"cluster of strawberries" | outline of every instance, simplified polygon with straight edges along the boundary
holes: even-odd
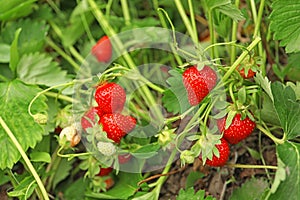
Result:
[[[134,117],[121,114],[122,109],[123,110],[126,99],[126,95],[125,91],[119,84],[112,82],[106,82],[99,85],[96,90],[94,97],[98,105],[97,107],[93,107],[88,111],[84,115],[81,120],[81,124],[83,129],[91,128],[94,125],[90,122],[95,122],[95,114],[97,114],[100,120],[97,122],[102,125],[102,129],[106,132],[108,138],[112,140],[116,143],[119,144],[121,140],[124,136],[135,128],[136,124],[136,120]]]
[[[216,145],[219,152],[219,156],[213,155],[212,160],[207,159],[205,164],[212,166],[221,166],[225,165],[229,157],[230,151],[229,144],[236,144],[246,138],[252,133],[256,126],[255,122],[253,121],[247,116],[243,118],[240,113],[236,113],[230,125],[226,129],[225,127],[227,116],[221,119],[218,119],[217,124],[220,133],[223,133],[223,137],[221,139],[221,143]],[[194,106],[199,104],[209,93],[215,86],[217,81],[217,76],[215,71],[208,66],[205,66],[199,71],[195,65],[186,69],[183,74],[183,83],[187,91],[188,98],[190,105]],[[249,75],[252,75],[253,72],[249,70]],[[198,158],[201,159],[201,156]]]

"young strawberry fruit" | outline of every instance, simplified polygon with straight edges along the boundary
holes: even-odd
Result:
[[[230,150],[228,143],[224,138],[221,138],[221,144],[217,144],[216,147],[218,149],[219,153],[219,157],[218,157],[215,155],[213,155],[212,160],[207,159],[206,162],[207,165],[217,167],[224,166],[229,158]],[[201,157],[198,158],[202,159]]]
[[[84,115],[81,119],[81,125],[84,130],[88,128],[91,128],[96,122],[95,123],[95,119],[96,113],[101,119],[101,117],[103,114],[103,113],[99,107],[91,107]]]
[[[80,134],[77,133],[76,125],[75,124],[71,124],[73,125],[63,128],[62,131],[60,133],[59,138],[60,136],[60,141],[64,141],[64,139],[65,137],[65,141],[66,141],[70,142],[70,146],[73,147],[75,146],[80,142],[81,138]]]
[[[112,82],[110,83],[104,83],[97,87],[95,94],[95,99],[98,104],[99,108],[103,113],[103,114],[120,112],[123,108],[126,100],[126,95],[125,91],[119,84]]]
[[[113,114],[104,114],[100,120],[100,124],[102,124],[103,130],[104,131],[107,133],[107,137],[117,143],[120,143],[121,138],[125,136],[128,133],[133,130],[136,124],[136,119],[130,116],[125,116],[121,114],[117,113]]]
[[[199,72],[196,67],[190,67],[184,71],[183,76],[183,83],[185,87],[187,90],[188,98],[190,105],[194,106],[198,104],[206,97],[209,92],[208,86],[207,85],[205,81],[201,76]]]
[[[256,126],[256,123],[254,122],[247,116],[245,119],[241,120],[241,114],[237,113],[234,117],[231,124],[230,125],[227,129],[225,129],[226,121],[226,117],[223,118],[218,120],[217,123],[219,131],[223,133],[224,134],[223,137],[231,144],[236,144],[240,142],[242,140],[246,138],[252,133]]]
[[[106,156],[113,156],[111,155],[115,154],[116,150],[116,148],[113,143],[109,142],[104,142],[100,141],[97,143],[97,147],[99,151],[99,152]]]
[[[104,184],[105,182],[105,190],[108,190],[113,187],[115,183],[112,177],[107,177],[109,178],[105,179]]]
[[[242,70],[238,70],[240,75],[245,79],[249,79],[254,77],[256,73],[257,72],[255,72],[250,69],[249,68],[248,72],[246,76],[245,69],[240,69]]]
[[[109,168],[101,168],[99,174],[98,172],[97,176],[106,176],[110,174],[113,170],[113,168],[111,167],[107,167]]]
[[[103,36],[103,37],[99,39],[97,43],[92,47],[91,53],[96,57],[99,62],[107,62],[111,59],[112,53],[112,45],[110,41],[108,36]]]

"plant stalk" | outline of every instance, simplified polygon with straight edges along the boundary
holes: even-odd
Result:
[[[0,115],[0,123],[9,137],[12,141],[16,148],[17,148],[23,159],[24,160],[27,167],[33,176],[38,185],[44,200],[49,200],[48,194],[37,172],[33,166],[31,162],[20,144],[17,139],[11,131],[7,125],[4,121]]]

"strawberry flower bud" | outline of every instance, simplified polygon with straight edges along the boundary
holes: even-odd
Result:
[[[174,133],[175,129],[167,129],[163,130],[159,135],[158,133],[158,144],[162,146],[163,147],[167,147],[170,142],[174,140],[172,139],[174,139],[176,135]]]
[[[36,123],[37,122],[39,124],[46,124],[48,119],[47,115],[39,113],[35,114],[34,113],[33,117]]]
[[[106,156],[111,156],[116,153],[116,148],[112,143],[108,142],[103,142],[99,141],[97,144],[97,149],[98,147],[99,152]]]
[[[180,155],[180,158],[183,166],[184,165],[187,164],[185,163],[189,164],[193,163],[195,158],[194,159],[194,154],[193,152],[188,150],[184,150]]]

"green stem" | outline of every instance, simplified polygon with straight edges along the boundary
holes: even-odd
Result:
[[[209,26],[210,38],[210,42],[211,44],[215,44],[216,42],[215,43],[214,27],[213,23],[212,10],[209,10],[208,12]],[[212,46],[211,51],[211,59],[214,59],[215,57],[215,50],[214,46]]]
[[[256,125],[257,128],[271,139],[277,144],[283,144],[285,140],[285,133],[282,139],[279,139],[277,138],[267,130],[259,124]]]
[[[75,71],[79,71],[80,70],[80,66],[68,55],[58,46],[48,37],[49,38],[46,38],[47,43],[60,55],[72,65],[75,70]]]
[[[249,53],[261,40],[261,38],[260,37],[256,37],[252,42],[240,56],[236,60],[229,69],[223,77],[221,81],[221,82],[225,82],[230,76],[234,71],[239,64],[244,60]]]
[[[158,4],[157,0],[153,0],[154,8],[158,11],[158,15],[162,24],[162,27],[168,29],[166,21],[165,21],[163,16],[162,13],[163,12],[168,20],[172,30],[173,34],[174,43],[176,43],[176,38],[175,29],[174,25],[173,25],[171,20],[168,15],[168,14],[164,9],[160,8],[158,8]],[[183,63],[180,56],[178,54],[175,49],[176,45],[172,45],[170,44],[171,51],[172,51],[175,58],[175,59],[179,65],[182,65]]]
[[[232,28],[232,34],[231,39],[232,41],[236,41],[237,39],[237,27],[238,23],[235,21],[233,21]],[[231,62],[229,63],[233,64],[234,60],[235,62],[236,56],[236,48],[235,46],[231,46],[231,52],[230,54],[231,58]],[[238,9],[239,7],[240,0],[235,0],[235,4]]]
[[[129,11],[128,4],[127,0],[121,0],[121,3],[123,14],[125,21],[125,25],[130,25],[130,15]]]
[[[66,86],[69,86],[74,84],[74,81],[72,81],[68,83],[65,83],[53,86],[46,89],[38,93],[37,94],[31,101],[28,107],[28,112],[33,118],[33,114],[31,112],[31,108],[35,100],[41,95],[55,88]]]
[[[179,13],[187,29],[187,30],[189,33],[194,43],[196,44],[198,43],[198,39],[197,34],[193,29],[193,28],[185,12],[180,0],[174,0],[175,3]]]
[[[49,91],[45,93],[45,95],[51,97],[66,101],[72,103],[77,102],[79,102],[71,97],[60,94],[59,93],[51,92],[50,93]]]
[[[229,163],[227,164],[226,165],[226,166],[236,168],[252,169],[272,169],[276,170],[279,168],[276,166],[260,165],[253,165],[237,164],[233,164]]]
[[[193,5],[192,0],[188,0],[189,9],[190,13],[190,16],[191,20],[190,18],[192,28],[193,30],[194,36],[195,34],[196,44],[198,44],[198,35],[197,30],[195,17]]]
[[[3,128],[9,137],[12,141],[15,146],[18,150],[21,155],[21,156],[25,162],[26,165],[29,170],[37,183],[42,195],[44,200],[49,200],[49,198],[46,190],[40,178],[32,164],[28,157],[27,158],[26,152],[25,152],[15,136],[14,135],[9,128],[0,115],[0,123]]]
[[[70,46],[69,49],[70,52],[74,57],[75,58],[81,63],[84,63],[85,62],[85,58],[83,58],[79,52],[72,46]]]

